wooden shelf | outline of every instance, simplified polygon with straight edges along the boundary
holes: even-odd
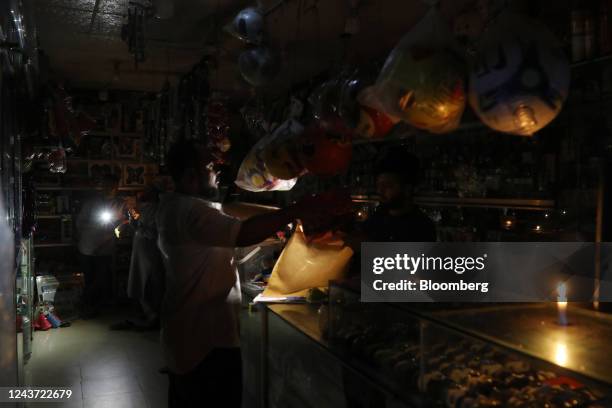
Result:
[[[51,186],[35,186],[35,189],[41,191],[102,191],[102,188],[98,187],[73,187]],[[119,187],[119,191],[140,191],[144,190],[144,185],[139,187]]]
[[[74,246],[74,243],[40,243],[38,244],[34,244],[34,247],[37,248],[43,248],[62,247],[70,247]]]
[[[606,56],[598,57],[588,60],[577,62],[570,64],[570,65],[572,69],[591,66],[596,65],[601,63],[610,62],[612,61],[612,55],[608,55]]]
[[[529,210],[547,210],[555,208],[555,200],[527,198],[473,198],[443,197],[418,196],[415,199],[415,203],[425,206],[443,206],[466,207],[491,208],[507,208]]]
[[[103,131],[91,131],[87,134],[86,138],[87,136],[102,137],[126,137],[139,138],[143,137],[143,133],[133,132],[125,132]]]
[[[461,207],[496,208],[506,208],[528,210],[538,210],[542,211],[556,208],[554,200],[530,198],[490,198],[486,197],[480,198],[440,197],[430,196],[416,196],[414,200],[416,204],[424,206],[438,206]],[[354,202],[378,202],[380,197],[373,195],[353,195],[351,197]]]

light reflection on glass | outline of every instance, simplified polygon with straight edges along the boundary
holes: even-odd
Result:
[[[566,366],[568,363],[569,358],[567,345],[562,341],[557,341],[555,344],[554,356],[554,360],[558,365],[562,366]]]

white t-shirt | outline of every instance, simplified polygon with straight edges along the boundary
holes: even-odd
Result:
[[[162,346],[168,367],[174,373],[183,374],[193,370],[213,348],[239,347],[238,314],[241,300],[238,274],[233,261],[234,248],[241,224],[240,220],[224,214],[220,209],[220,205],[194,197],[177,193],[170,193],[162,196],[157,215],[158,245],[161,251],[166,271],[166,290],[161,313],[161,330]]]

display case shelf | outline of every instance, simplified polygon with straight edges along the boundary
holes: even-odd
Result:
[[[57,214],[55,215],[37,215],[36,219],[61,219],[70,218],[73,216],[70,214]]]
[[[51,186],[35,186],[36,190],[41,191],[102,191],[102,188],[98,187],[89,187],[85,186],[79,187],[73,187]],[[118,190],[121,191],[140,191],[144,190],[144,186],[140,187],[119,187]]]
[[[587,67],[591,67],[602,64],[612,62],[612,55],[605,55],[607,56],[603,56],[587,60],[576,62],[571,64],[571,68],[574,69],[578,69]]]
[[[464,207],[499,208],[506,208],[530,210],[547,210],[555,208],[555,201],[546,199],[526,198],[470,198],[450,197],[416,196],[415,203],[425,206],[441,206]]]
[[[602,352],[612,337],[612,316],[592,311],[570,304],[568,310],[568,325],[558,325],[556,303],[533,304],[498,307],[466,309],[459,311],[447,310],[428,313],[422,315],[456,330],[489,342],[493,342],[515,351],[560,367],[603,383],[612,384],[612,354]]]
[[[555,200],[532,198],[491,198],[487,197],[477,198],[479,197],[470,198],[435,196],[416,196],[414,199],[415,203],[422,206],[429,206],[438,207],[442,206],[451,207],[469,207],[492,208],[504,208],[530,210],[547,210],[554,209],[556,205]],[[375,195],[353,195],[351,197],[354,202],[360,202],[375,203],[379,201],[379,197]]]
[[[557,324],[556,304],[478,305],[456,308],[445,305],[430,305],[381,303],[375,304],[360,302],[358,286],[332,282],[330,287],[329,322],[329,343],[344,352],[348,358],[358,360],[370,371],[384,378],[391,388],[407,397],[420,392],[432,406],[461,406],[460,401],[478,402],[475,406],[566,406],[595,407],[612,406],[610,399],[612,387],[612,357],[604,351],[612,336],[612,319],[608,316],[583,309],[570,307],[570,323],[567,327]]]
[[[113,137],[122,138],[127,137],[136,138],[140,138],[144,135],[143,134],[138,132],[123,132],[103,131],[90,131],[87,136],[102,137]]]
[[[33,245],[36,248],[45,248],[64,247],[70,247],[74,246],[74,243],[37,243]]]

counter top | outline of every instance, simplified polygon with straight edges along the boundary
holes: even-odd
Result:
[[[260,303],[261,307],[265,307],[290,325],[303,333],[316,342],[327,348],[328,344],[324,337],[319,325],[319,315],[318,310],[320,306],[306,303],[294,304],[272,304]],[[243,283],[241,287],[243,295],[250,301],[264,290],[255,285],[247,283]]]
[[[329,346],[327,341],[323,338],[323,333],[320,328],[319,323],[319,315],[318,311],[319,305],[301,304],[272,304],[267,306],[270,311],[278,316],[289,324],[309,337],[321,345],[327,348]]]
[[[570,304],[567,310],[569,324],[565,326],[558,324],[556,303],[535,304],[428,313],[430,316],[448,325],[489,341],[571,370],[597,380],[610,384],[612,383],[612,354],[600,352],[609,348],[609,341],[612,337],[612,316],[583,309]]]

